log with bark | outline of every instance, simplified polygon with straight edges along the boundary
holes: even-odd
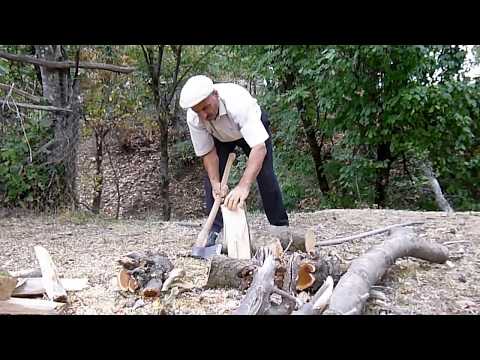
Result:
[[[448,258],[448,249],[444,246],[416,238],[412,230],[398,227],[392,229],[391,236],[381,245],[377,245],[352,262],[349,268],[338,261],[327,259],[329,255],[310,255],[295,253],[276,260],[270,248],[265,248],[265,255],[253,258],[256,262],[249,275],[252,279],[246,294],[235,314],[270,314],[274,315],[285,314],[305,315],[334,314],[360,314],[370,294],[371,287],[379,281],[387,269],[399,258],[409,256],[418,258],[437,263],[444,263]],[[228,258],[217,258],[216,262],[224,263],[229,262]],[[278,273],[283,267],[282,279],[278,282]],[[274,301],[274,296],[281,298]],[[243,270],[236,268],[237,273]],[[224,284],[226,278],[224,273]]]
[[[323,283],[328,276],[332,276],[335,282],[339,280],[341,275],[346,271],[346,265],[341,262],[338,257],[327,255],[308,255],[297,252],[288,255],[284,254],[281,258],[276,257],[271,248],[265,246],[264,251],[268,254],[272,253],[275,260],[276,267],[274,275],[274,279],[276,286],[285,291],[292,294],[297,292],[298,278],[298,268],[306,265],[314,269],[309,275],[315,279],[309,286],[301,285],[302,290],[316,291]],[[254,258],[248,260],[244,259],[234,259],[223,255],[219,255],[212,257],[207,280],[205,288],[233,288],[243,290],[247,288],[251,285],[255,271],[264,263],[266,256],[257,256],[261,251],[260,249]]]
[[[287,229],[283,231],[278,231],[278,233],[258,236],[251,236],[250,242],[251,248],[252,256],[261,248],[272,244],[279,240],[284,250],[292,252],[297,251],[308,253],[314,252],[316,240],[313,229]],[[220,236],[220,242],[222,245],[222,254],[228,254],[228,247],[225,238]]]
[[[448,259],[449,253],[446,247],[436,243],[431,243],[416,237],[413,231],[409,229],[400,228],[392,230],[391,236],[382,244],[373,247],[363,255],[352,262],[347,272],[340,280],[336,286],[331,297],[329,306],[324,314],[361,314],[365,304],[369,296],[371,287],[378,282],[389,267],[394,264],[396,259],[409,256],[418,258],[436,263],[445,263]]]

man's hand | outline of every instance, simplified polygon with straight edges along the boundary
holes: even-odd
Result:
[[[228,209],[232,210],[236,210],[238,208],[236,207],[244,208],[245,202],[249,194],[249,187],[247,186],[238,185],[228,194],[224,201],[224,205],[227,206]]]
[[[227,185],[224,185],[222,188],[220,182],[215,182],[213,183],[212,184],[212,194],[214,198],[215,199],[219,198],[217,197],[223,198],[227,195],[228,191],[229,190]]]

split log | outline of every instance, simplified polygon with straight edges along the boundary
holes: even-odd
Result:
[[[324,314],[361,314],[370,292],[371,287],[378,282],[389,267],[394,264],[395,260],[399,258],[408,256],[422,259],[436,263],[444,263],[448,258],[448,249],[440,244],[432,243],[416,238],[412,230],[402,228],[393,230],[390,237],[382,244],[374,246],[363,255],[353,261],[345,275],[343,275],[334,290],[330,300],[330,304]]]
[[[301,230],[297,230],[287,229],[289,230],[282,231],[277,234],[271,234],[259,236],[251,236],[250,244],[252,255],[254,255],[260,248],[268,246],[279,240],[284,250],[293,252],[298,251],[306,253],[310,253],[314,251],[316,242],[315,235],[313,229]],[[225,236],[220,237],[220,242],[222,246],[222,254],[228,254],[228,247]]]
[[[58,276],[56,267],[47,250],[41,246],[35,246],[34,249],[37,259],[39,263],[42,274],[42,279],[45,290],[49,298],[54,301],[63,302],[67,302],[67,294],[65,290],[62,285]]]
[[[15,315],[20,314],[24,315],[28,314],[41,315],[46,315],[57,314],[57,310],[61,309],[65,304],[63,303],[46,300],[13,298],[9,298],[11,299],[4,301],[0,301],[0,314],[10,314]]]
[[[17,284],[17,279],[11,276],[10,275],[10,274],[6,272],[0,271],[0,300],[8,300],[15,289],[15,288]]]
[[[330,300],[333,293],[334,282],[332,277],[329,276],[324,283],[310,301],[306,303],[296,311],[293,312],[292,315],[320,315],[324,311],[328,304]]]
[[[13,297],[34,297],[43,295],[46,291],[41,278],[26,278],[21,280],[24,281],[22,285],[17,287],[12,294]],[[80,279],[70,279],[60,279],[60,283],[67,292],[74,291],[80,291],[88,287],[88,279],[84,278]]]
[[[35,269],[29,269],[17,271],[10,271],[10,275],[13,277],[20,278],[40,278],[42,277],[42,273],[39,267]]]
[[[233,259],[223,255],[216,255],[211,258],[211,262],[209,270],[207,282],[204,288],[232,288],[243,289],[247,287],[253,277],[253,272],[257,267],[254,261],[245,259]],[[250,275],[250,281],[246,278]]]

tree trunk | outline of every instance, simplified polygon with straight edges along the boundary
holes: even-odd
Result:
[[[95,156],[96,168],[96,172],[94,176],[94,195],[92,203],[92,211],[97,215],[100,211],[101,203],[103,188],[103,170],[102,166],[103,160],[103,149],[104,133],[103,129],[99,130],[95,130],[96,153]]]
[[[444,196],[442,190],[438,181],[433,172],[431,165],[427,163],[428,164],[422,164],[421,167],[424,174],[429,180],[431,186],[434,193],[436,202],[438,207],[443,211],[449,213],[453,213],[454,211]]]
[[[378,282],[390,266],[394,264],[395,260],[399,258],[409,256],[418,258],[437,263],[444,263],[448,258],[448,250],[446,247],[436,243],[432,243],[416,238],[414,232],[410,229],[400,228],[392,231],[392,236],[382,244],[374,246],[366,253],[352,262],[347,272],[340,280],[334,290],[331,298],[329,307],[324,314],[361,314],[370,292],[371,287]]]
[[[386,193],[389,181],[390,170],[392,161],[392,157],[390,147],[390,143],[383,143],[377,146],[377,162],[387,162],[384,165],[376,170],[375,196],[375,202],[380,208],[384,208],[386,204]]]
[[[59,166],[60,174],[60,180],[57,185],[59,191],[55,195],[55,199],[58,205],[74,205],[78,203],[76,187],[77,167],[76,162],[79,140],[79,119],[78,82],[71,82],[69,69],[59,69],[40,66],[40,71],[42,79],[43,95],[51,105],[60,108],[68,108],[73,111],[70,113],[58,112],[48,115],[50,117],[54,134],[54,140],[51,146],[48,163]],[[50,61],[63,61],[67,59],[61,45],[35,45],[35,50],[37,58]],[[63,198],[59,198],[61,194],[65,194]]]
[[[159,113],[158,120],[160,131],[160,154],[159,173],[160,177],[159,182],[160,192],[160,196],[162,203],[162,215],[164,221],[169,221],[171,216],[171,206],[169,194],[169,182],[170,184],[168,161],[169,163],[168,152],[168,122],[169,118],[168,112]]]
[[[300,102],[297,106],[304,129],[306,134],[307,140],[309,144],[310,150],[311,155],[314,161],[318,184],[323,194],[329,193],[329,185],[326,177],[324,173],[324,166],[321,152],[321,148],[318,144],[316,137],[316,132],[314,127],[311,121],[306,113],[305,104]]]

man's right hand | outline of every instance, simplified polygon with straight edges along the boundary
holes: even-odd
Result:
[[[227,185],[224,185],[222,188],[220,182],[215,182],[213,183],[212,184],[212,192],[214,199],[217,199],[218,197],[223,198],[228,194],[229,189]]]

